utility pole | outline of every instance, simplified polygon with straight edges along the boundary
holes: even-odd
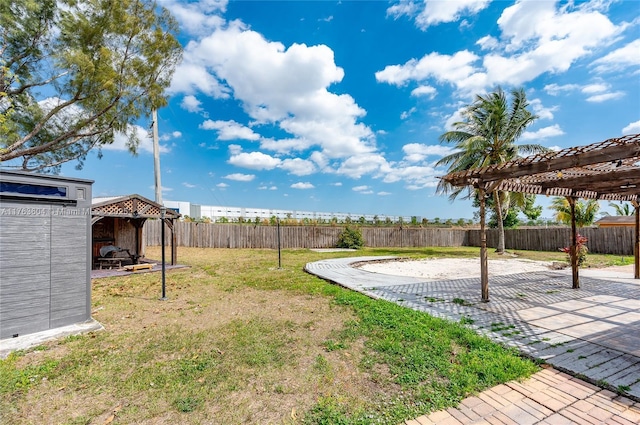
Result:
[[[160,157],[159,146],[158,127],[157,110],[153,108],[152,115],[152,130],[153,144],[154,164],[155,186],[155,202],[160,205],[161,233],[161,243],[162,285],[161,300],[167,300],[166,293],[166,272],[165,249],[165,219],[166,209],[162,203],[161,173],[160,172]]]
[[[153,146],[154,164],[155,186],[155,203],[162,205],[162,190],[161,185],[160,162],[159,142],[158,131],[158,127],[157,110],[153,108],[152,115],[152,128]]]

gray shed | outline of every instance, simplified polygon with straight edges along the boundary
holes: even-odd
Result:
[[[91,318],[91,217],[92,181],[14,171],[0,170],[0,340],[87,321]]]

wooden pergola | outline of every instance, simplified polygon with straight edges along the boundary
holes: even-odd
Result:
[[[482,301],[489,301],[487,252],[485,218],[485,202],[487,195],[496,191],[503,191],[566,197],[570,205],[572,218],[572,236],[570,253],[574,288],[580,288],[578,269],[577,248],[576,242],[575,203],[578,198],[614,201],[626,201],[631,202],[635,210],[634,274],[636,279],[640,279],[640,134],[633,134],[597,143],[538,154],[504,163],[452,173],[441,178],[452,186],[471,186],[478,191],[480,203],[481,238],[481,273]]]

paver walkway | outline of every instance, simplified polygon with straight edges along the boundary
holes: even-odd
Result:
[[[605,424],[628,425],[640,423],[640,405],[628,398],[590,384],[554,369],[544,369],[522,383],[511,382],[488,389],[476,396],[465,398],[458,407],[437,412],[404,422],[407,425],[450,424],[485,424],[508,425],[546,424],[551,425],[574,424]]]
[[[640,405],[630,400],[640,400],[640,283],[631,278],[581,275],[581,289],[571,289],[571,276],[565,271],[550,271],[490,277],[490,303],[480,303],[480,278],[474,278],[439,281],[374,273],[353,267],[357,262],[387,260],[395,257],[355,257],[319,261],[305,265],[305,271],[372,297],[383,299],[439,317],[455,321],[462,319],[472,328],[498,342],[515,347],[527,355],[544,360],[558,370],[547,370],[533,376],[533,382],[519,390],[509,387],[522,395],[515,404],[503,406],[507,413],[494,406],[494,411],[482,415],[470,416],[471,422],[464,422],[455,416],[455,409],[447,411],[451,417],[437,416],[436,421],[424,417],[409,423],[540,423],[640,423]],[[547,379],[550,373],[566,381],[568,395],[577,383],[592,392],[582,397],[564,397],[553,392],[558,389],[540,388],[541,395],[531,397],[526,392],[536,393],[537,381]],[[627,417],[613,414],[606,419],[590,419],[577,415],[576,411],[585,412],[586,404],[596,402],[595,406],[609,412],[620,411],[619,404],[626,405]],[[540,402],[543,397],[557,399],[567,403],[553,407]],[[543,406],[541,419],[526,408],[532,404]],[[561,370],[600,385],[596,387],[581,380],[564,375]],[[616,394],[598,387],[616,390],[630,396],[616,398]],[[531,416],[517,416],[521,409]],[[601,406],[608,397],[610,405]]]

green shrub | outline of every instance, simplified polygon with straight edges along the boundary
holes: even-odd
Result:
[[[358,229],[347,226],[340,235],[338,239],[337,246],[339,248],[359,249],[364,246],[364,242],[361,231]]]

